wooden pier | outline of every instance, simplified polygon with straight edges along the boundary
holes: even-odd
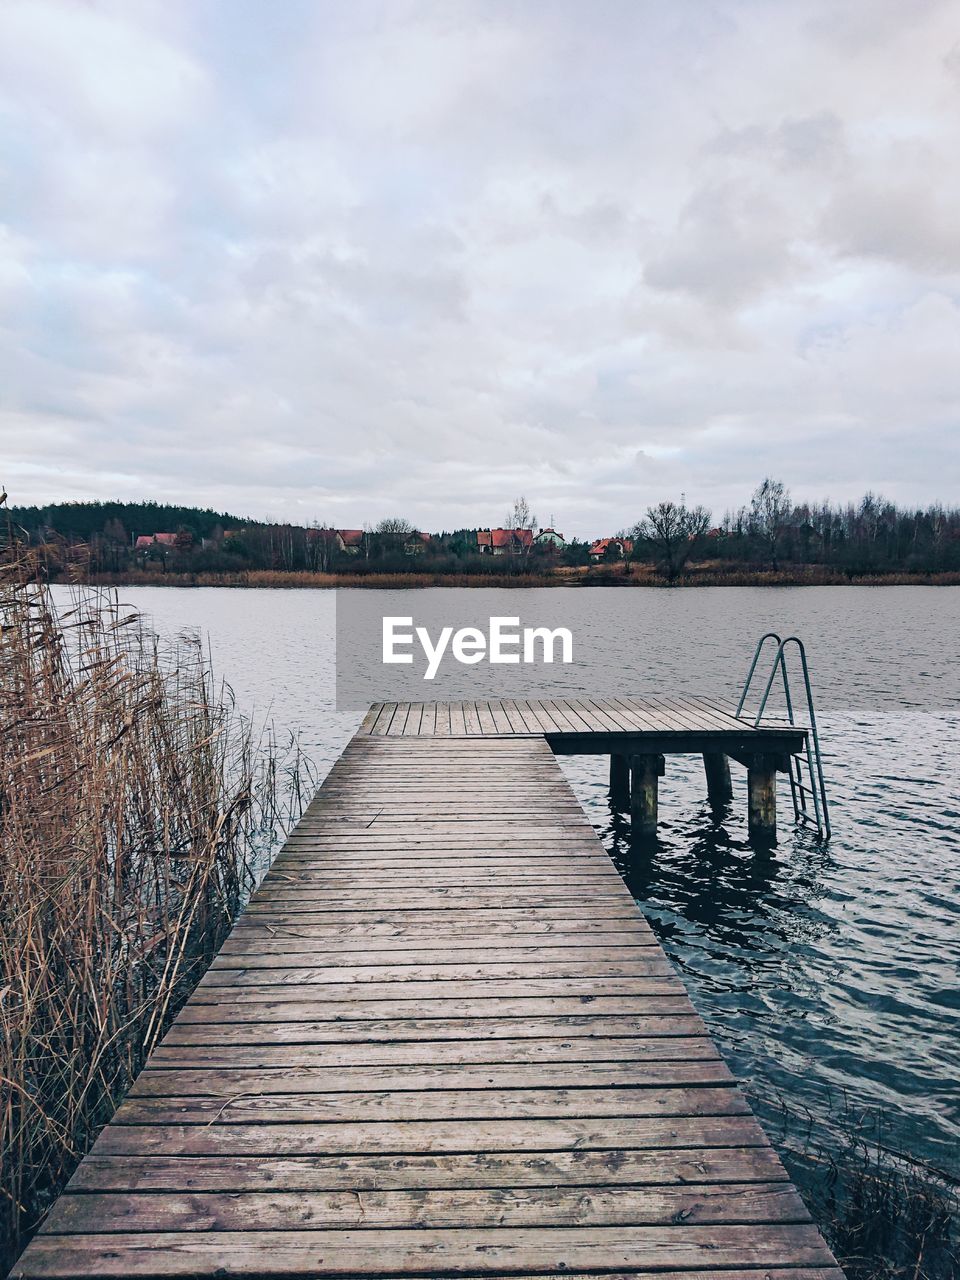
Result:
[[[654,835],[658,817],[658,779],[665,774],[666,754],[702,753],[709,797],[715,804],[724,805],[732,798],[729,759],[745,765],[747,772],[749,830],[758,839],[772,839],[776,832],[776,773],[788,773],[788,757],[804,751],[808,730],[796,725],[766,720],[760,727],[705,699],[678,695],[666,697],[546,700],[492,700],[428,703],[376,703],[364,720],[360,734],[391,737],[544,738],[556,754],[609,754],[613,802],[630,806],[636,834]]]
[[[555,1277],[656,1277],[660,1280],[844,1280],[673,971],[562,775],[554,753],[578,748],[611,752],[648,788],[660,769],[642,761],[674,750],[703,751],[721,788],[726,757],[773,766],[795,744],[783,728],[756,731],[704,703],[514,702],[376,705],[333,769],[211,967],[10,1275],[27,1277]]]

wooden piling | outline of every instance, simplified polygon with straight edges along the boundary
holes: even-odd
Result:
[[[656,835],[658,816],[658,780],[665,772],[664,756],[659,754],[644,754],[631,756],[631,822],[634,835],[651,836]]]
[[[748,826],[751,837],[772,841],[776,835],[776,760],[768,756],[751,756],[748,768]]]
[[[732,799],[733,791],[728,757],[722,752],[710,751],[702,754],[706,777],[709,802],[716,806],[726,805]]]
[[[621,811],[629,807],[630,797],[630,761],[626,755],[614,753],[610,757],[610,794],[611,802],[614,808]]]

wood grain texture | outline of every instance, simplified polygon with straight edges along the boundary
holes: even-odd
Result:
[[[660,692],[639,697],[544,699],[487,699],[469,703],[417,704],[416,715],[407,714],[407,704],[373,704],[360,728],[360,736],[412,737],[419,739],[446,737],[454,754],[474,737],[490,738],[506,745],[533,736],[544,736],[549,740],[599,735],[619,737],[631,740],[686,737],[697,744],[673,749],[702,750],[704,744],[721,751],[725,737],[731,742],[749,738],[755,742],[790,742],[802,746],[804,732],[784,723],[766,720],[759,727],[706,698]]]
[[[710,1276],[710,1269],[780,1266],[789,1258],[797,1265],[829,1267],[834,1261],[815,1228],[808,1224],[696,1225],[685,1223],[662,1226],[637,1225],[597,1227],[553,1226],[461,1229],[414,1228],[367,1231],[353,1227],[331,1231],[231,1231],[175,1232],[119,1231],[111,1234],[41,1235],[12,1274],[18,1278],[86,1275],[136,1277],[194,1277],[198,1275],[258,1277],[283,1276],[492,1275],[498,1272],[562,1274],[587,1267],[607,1270],[622,1268],[632,1275],[661,1273],[666,1269],[694,1271],[698,1277]]]

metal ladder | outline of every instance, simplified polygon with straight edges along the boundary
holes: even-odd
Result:
[[[798,726],[807,730],[804,755],[791,753],[788,758],[788,770],[795,817],[798,823],[816,830],[819,837],[826,842],[830,839],[831,832],[820,745],[805,647],[797,636],[792,635],[782,639],[777,633],[767,632],[758,641],[737,709],[737,718],[741,717],[765,645],[772,639],[777,646],[769,676],[753,723],[759,727],[779,669],[781,675],[788,720],[791,725],[797,725],[785,654],[787,647],[794,644],[799,654],[805,690],[808,724]]]

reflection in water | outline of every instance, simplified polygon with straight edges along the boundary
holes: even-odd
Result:
[[[764,848],[738,838],[730,831],[734,818],[730,804],[718,811],[706,803],[692,818],[683,844],[658,838],[633,839],[628,818],[612,810],[608,826],[598,830],[633,897],[643,903],[660,896],[669,897],[687,921],[709,931],[716,940],[730,946],[732,955],[756,948],[751,937],[770,933],[767,942],[783,946],[826,924],[810,907],[819,878],[829,863],[829,851],[807,833],[805,850],[799,834],[794,838],[792,859],[787,865],[774,847]]]

